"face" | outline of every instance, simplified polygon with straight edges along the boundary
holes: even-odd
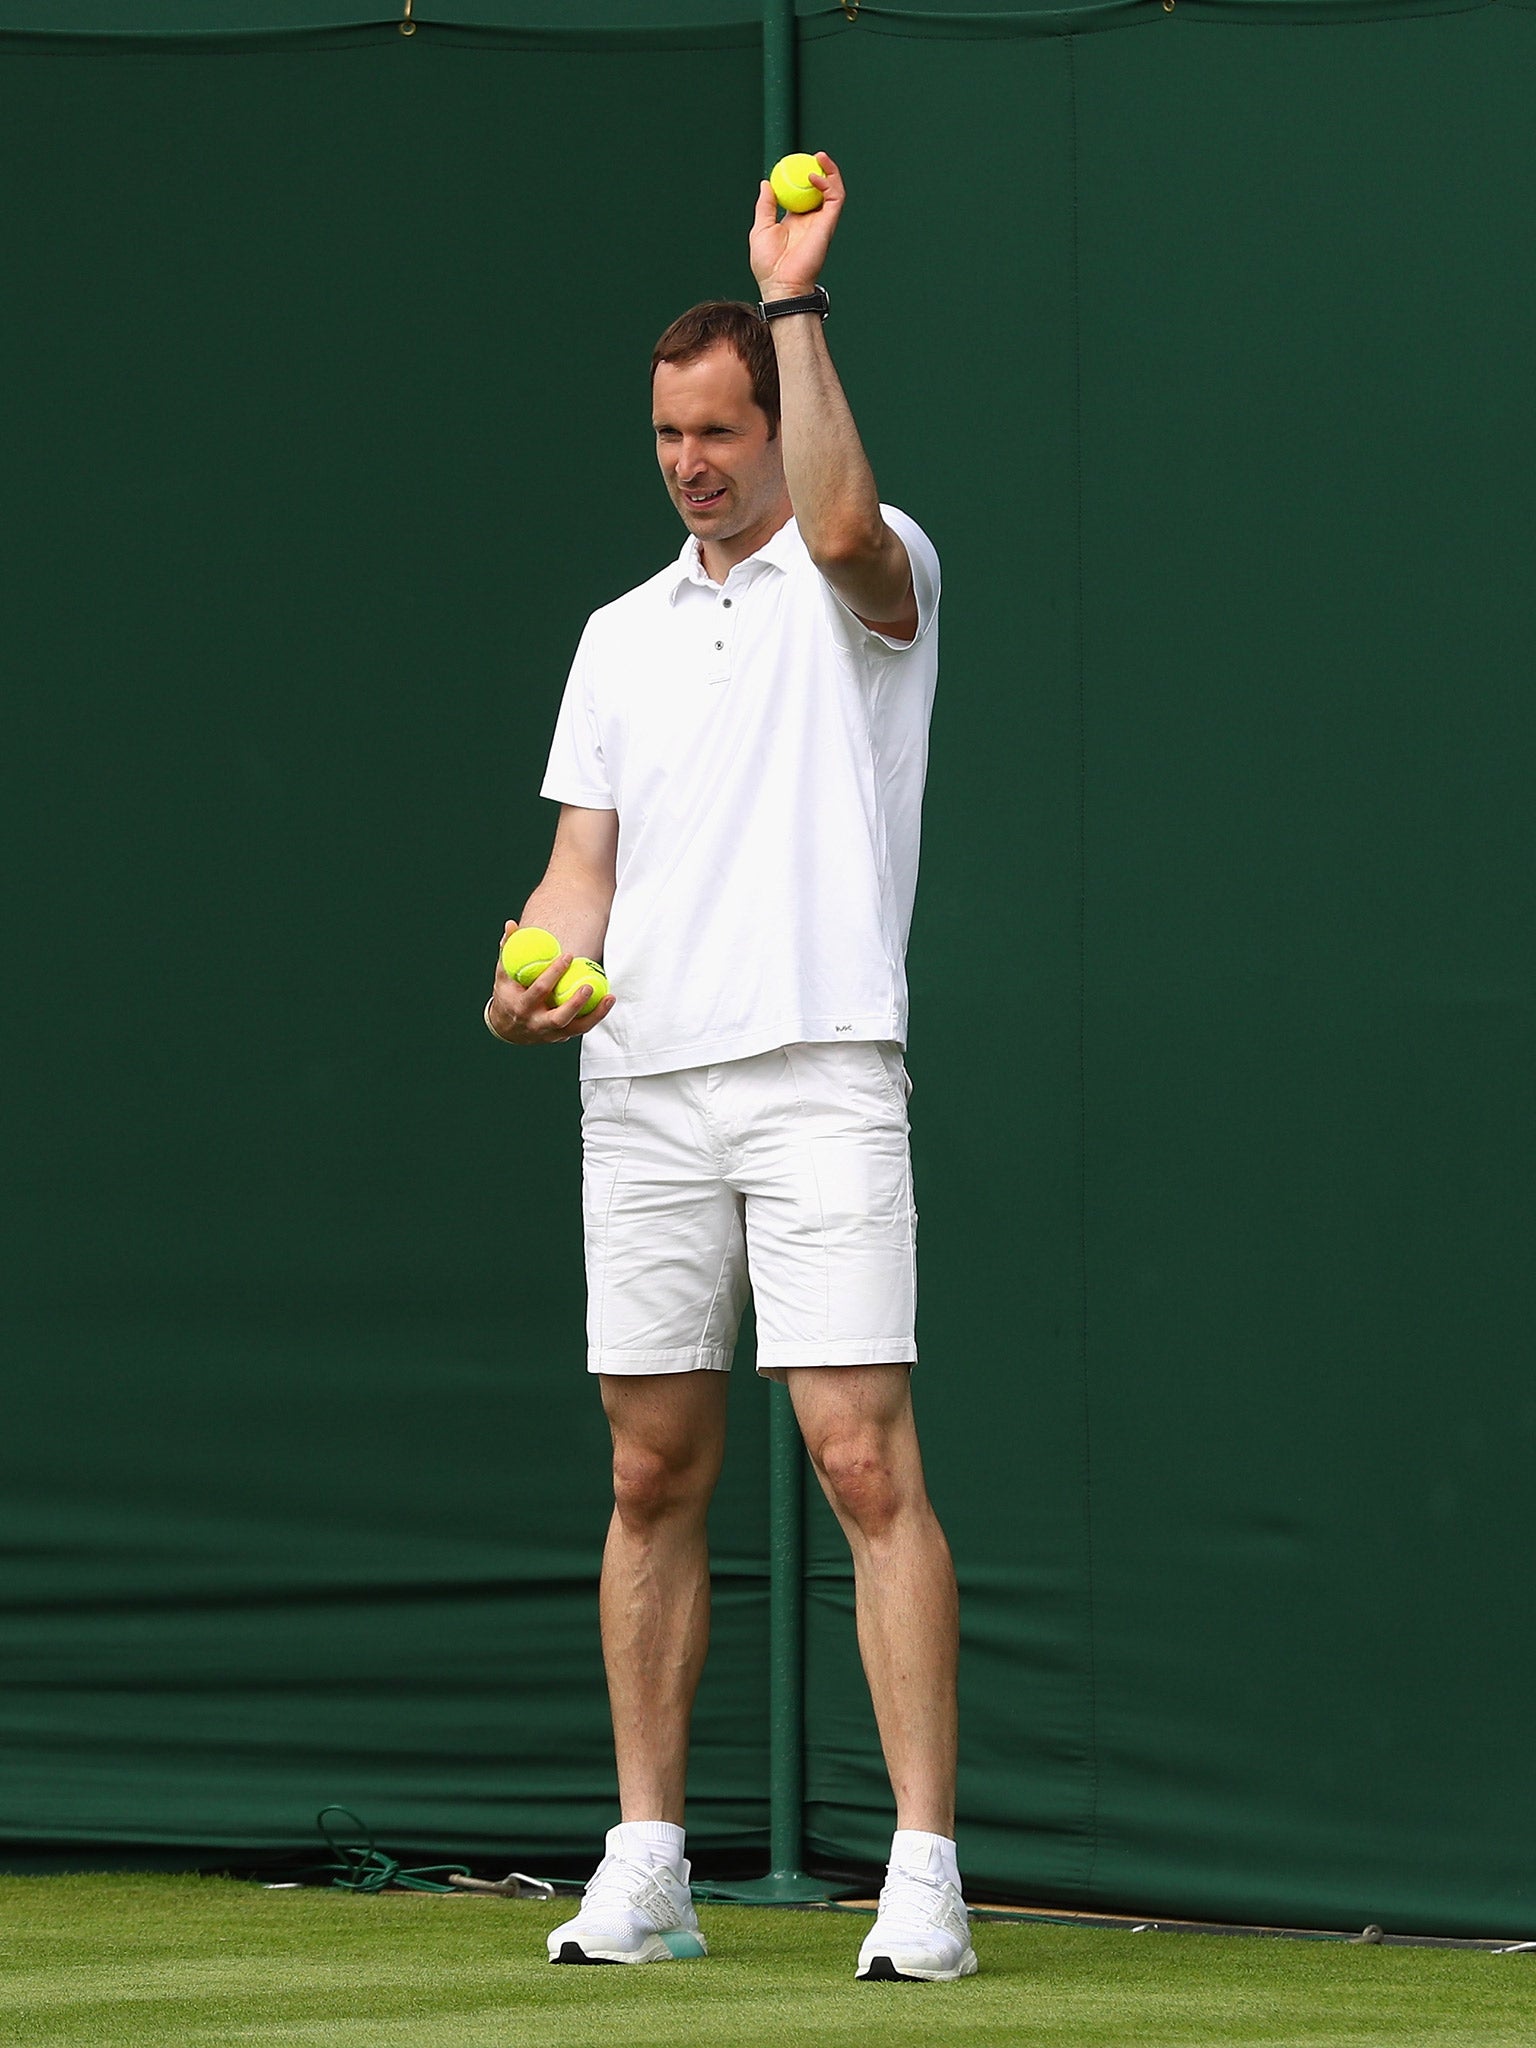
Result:
[[[790,517],[779,440],[770,436],[768,419],[753,399],[748,369],[731,349],[722,346],[686,364],[659,364],[653,379],[653,416],[658,460],[667,489],[688,530],[700,539],[711,571],[745,559]]]

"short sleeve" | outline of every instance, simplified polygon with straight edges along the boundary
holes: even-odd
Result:
[[[937,616],[941,589],[940,561],[931,540],[915,520],[895,507],[882,504],[880,509],[885,523],[901,538],[907,550],[918,609],[918,629],[911,640],[896,640],[875,632],[849,611],[828,584],[826,590],[841,638],[852,647],[861,646],[870,653],[886,652],[897,656],[917,646],[929,636]]]
[[[555,802],[593,809],[616,809],[616,804],[609,780],[591,685],[590,643],[593,631],[590,620],[576,651],[563,696],[540,794]]]

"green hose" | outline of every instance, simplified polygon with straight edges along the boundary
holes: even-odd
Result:
[[[379,1849],[365,1823],[350,1809],[335,1803],[323,1807],[315,1818],[318,1829],[338,1860],[320,1867],[323,1872],[331,1872],[331,1887],[358,1893],[375,1893],[391,1887],[424,1892],[449,1893],[456,1889],[444,1880],[451,1873],[469,1876],[468,1868],[460,1863],[409,1867]],[[327,1816],[333,1813],[343,1815],[352,1825],[358,1840],[345,1840],[328,1825]]]

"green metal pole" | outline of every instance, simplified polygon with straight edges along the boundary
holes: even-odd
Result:
[[[769,1383],[769,1798],[770,1870],[764,1878],[736,1883],[695,1883],[694,1894],[707,1900],[782,1906],[819,1903],[844,1895],[852,1888],[828,1883],[802,1872],[804,1784],[804,1460],[799,1429],[787,1388],[776,1382]]]
[[[797,90],[795,0],[763,0],[763,88],[764,176],[779,158],[796,147]]]
[[[804,1769],[804,1624],[803,1457],[800,1435],[787,1387],[775,1382],[769,1386],[770,1570],[770,1881],[799,1878],[803,1841]]]
[[[770,1739],[770,1883],[799,1878],[803,1833],[804,1765],[803,1584],[803,1457],[798,1427],[786,1385],[775,1382],[769,1385]],[[796,97],[795,0],[763,0],[763,173],[795,147]]]
[[[777,1381],[769,1386],[770,1570],[770,1873],[765,1883],[773,1894],[787,1898],[828,1895],[802,1873],[804,1784],[804,1463],[800,1434],[787,1387]],[[796,147],[797,87],[795,0],[763,0],[763,94],[764,172]]]
[[[769,1593],[770,1599],[769,1756],[770,1872],[765,1878],[736,1885],[695,1885],[699,1896],[762,1904],[814,1903],[839,1896],[840,1888],[805,1875],[799,1867],[803,1850],[804,1763],[804,1461],[799,1430],[787,1388],[775,1381],[769,1384]],[[795,0],[763,0],[763,44],[764,174],[796,145],[796,41]]]

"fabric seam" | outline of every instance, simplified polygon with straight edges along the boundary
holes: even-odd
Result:
[[[820,1249],[823,1278],[823,1302],[821,1314],[821,1327],[825,1332],[831,1328],[830,1309],[830,1276],[828,1268],[826,1247],[827,1231],[825,1204],[814,1152],[807,1148],[812,1177],[817,1192]],[[805,1115],[805,1104],[792,1046],[786,1045],[783,1051],[802,1121]]]

